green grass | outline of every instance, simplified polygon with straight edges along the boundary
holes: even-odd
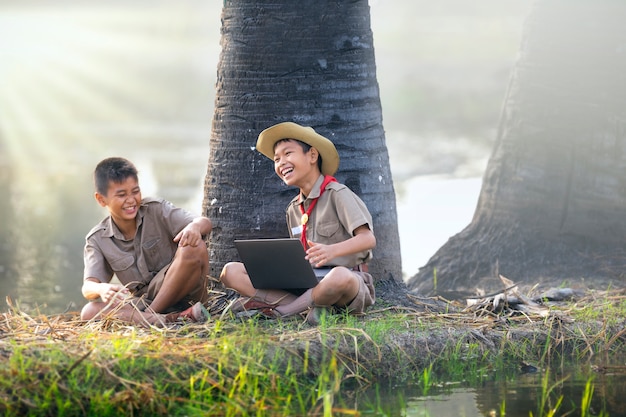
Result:
[[[16,308],[1,316],[0,325],[0,415],[66,416],[87,415],[179,416],[210,415],[239,416],[268,415],[351,415],[385,409],[376,399],[358,408],[350,395],[380,384],[417,386],[425,396],[434,388],[450,383],[470,385],[507,376],[523,361],[547,368],[570,361],[589,360],[591,352],[616,353],[623,349],[625,339],[623,327],[610,330],[608,317],[594,316],[568,325],[560,318],[547,319],[511,315],[504,324],[490,316],[480,317],[470,316],[453,308],[439,313],[387,307],[360,317],[344,314],[322,315],[320,326],[312,327],[297,321],[280,322],[255,318],[243,321],[216,317],[204,325],[187,325],[170,329],[140,328],[113,321],[81,323],[76,315],[32,317]],[[546,374],[536,415],[560,408],[558,384]],[[613,300],[614,307],[602,309],[616,324],[625,318],[622,300]],[[591,384],[576,406],[589,411],[594,391]],[[566,305],[562,315],[572,316],[576,305]]]

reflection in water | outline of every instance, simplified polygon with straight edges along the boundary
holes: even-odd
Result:
[[[578,371],[573,369],[565,373],[549,377],[549,393],[542,387],[543,373],[521,374],[514,372],[507,376],[471,384],[465,383],[448,384],[430,389],[427,395],[423,393],[422,388],[412,385],[387,387],[383,384],[355,395],[355,399],[345,400],[346,407],[353,407],[373,416],[440,417],[454,416],[475,417],[493,416],[522,417],[548,415],[547,408],[542,413],[540,403],[544,402],[547,407],[556,407],[559,397],[563,397],[555,415],[577,417],[582,415],[601,415],[620,416],[625,415],[626,377],[623,373],[614,375],[586,373],[582,374]],[[585,384],[590,378],[592,382],[593,394],[590,408],[586,414],[581,411],[582,398],[585,392]]]

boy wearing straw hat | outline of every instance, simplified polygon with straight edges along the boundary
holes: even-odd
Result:
[[[231,311],[261,310],[266,316],[287,317],[308,311],[307,321],[315,325],[319,319],[320,307],[342,308],[354,314],[360,314],[376,300],[372,277],[368,271],[367,263],[372,257],[372,250],[376,245],[371,216],[363,201],[346,186],[337,182],[333,175],[339,167],[339,156],[333,143],[310,127],[306,127],[290,122],[283,122],[266,129],[258,137],[256,148],[261,153],[274,161],[275,172],[287,185],[299,188],[299,193],[289,204],[286,211],[287,222],[291,237],[299,238],[305,248],[307,260],[316,268],[330,268],[328,272],[318,285],[299,295],[281,289],[269,290],[258,290],[253,287],[242,262],[231,262],[224,266],[220,278],[225,286],[238,292],[242,296],[231,305]]]

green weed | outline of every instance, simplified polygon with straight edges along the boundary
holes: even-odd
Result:
[[[573,332],[554,321],[535,320],[533,333],[515,333],[516,329],[530,321],[528,317],[511,317],[505,327],[492,329],[501,337],[488,340],[479,329],[494,325],[491,318],[469,318],[452,310],[441,313],[426,313],[385,306],[362,317],[345,314],[322,314],[320,326],[313,327],[297,321],[215,319],[203,325],[189,325],[171,329],[144,329],[110,321],[83,324],[73,316],[31,318],[16,309],[4,314],[0,324],[0,414],[7,416],[26,415],[130,415],[137,416],[160,415],[306,415],[357,414],[356,404],[344,405],[345,393],[376,385],[383,376],[393,385],[417,384],[424,395],[430,395],[432,389],[453,382],[476,383],[487,378],[506,377],[506,369],[522,360],[533,363],[550,364],[555,356],[579,358],[590,350],[598,353],[602,348],[622,346],[624,333],[607,327],[593,328],[593,322],[575,323],[581,331]],[[542,381],[542,394],[536,411],[553,415],[563,406],[558,382],[550,384],[547,373]],[[589,415],[594,385],[589,385],[577,405]],[[622,302],[604,312],[621,314]],[[385,410],[381,404],[372,404],[367,410]],[[505,402],[501,402],[500,411],[505,412]]]

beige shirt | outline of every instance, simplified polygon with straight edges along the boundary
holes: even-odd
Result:
[[[324,193],[320,196],[320,187],[325,176],[321,175],[315,183],[309,196],[302,203],[299,195],[290,202],[287,208],[286,217],[291,237],[300,238],[302,231],[301,221],[302,213],[299,205],[304,204],[305,212],[314,198],[320,197],[308,219],[307,227],[307,239],[314,242],[325,244],[332,244],[344,241],[352,237],[354,230],[363,225],[367,225],[373,233],[373,227],[371,215],[362,200],[346,186],[337,182],[329,183]],[[370,260],[372,256],[372,251],[366,251],[333,259],[328,262],[327,266],[345,266],[350,268]]]
[[[193,215],[184,209],[178,208],[166,200],[145,198],[142,202],[137,217],[136,234],[133,239],[126,240],[109,215],[88,233],[84,250],[84,279],[91,277],[97,279],[101,282],[109,282],[115,274],[121,283],[128,286],[132,293],[148,284],[157,273],[171,262],[178,247],[177,243],[172,240],[182,229],[194,219]]]

